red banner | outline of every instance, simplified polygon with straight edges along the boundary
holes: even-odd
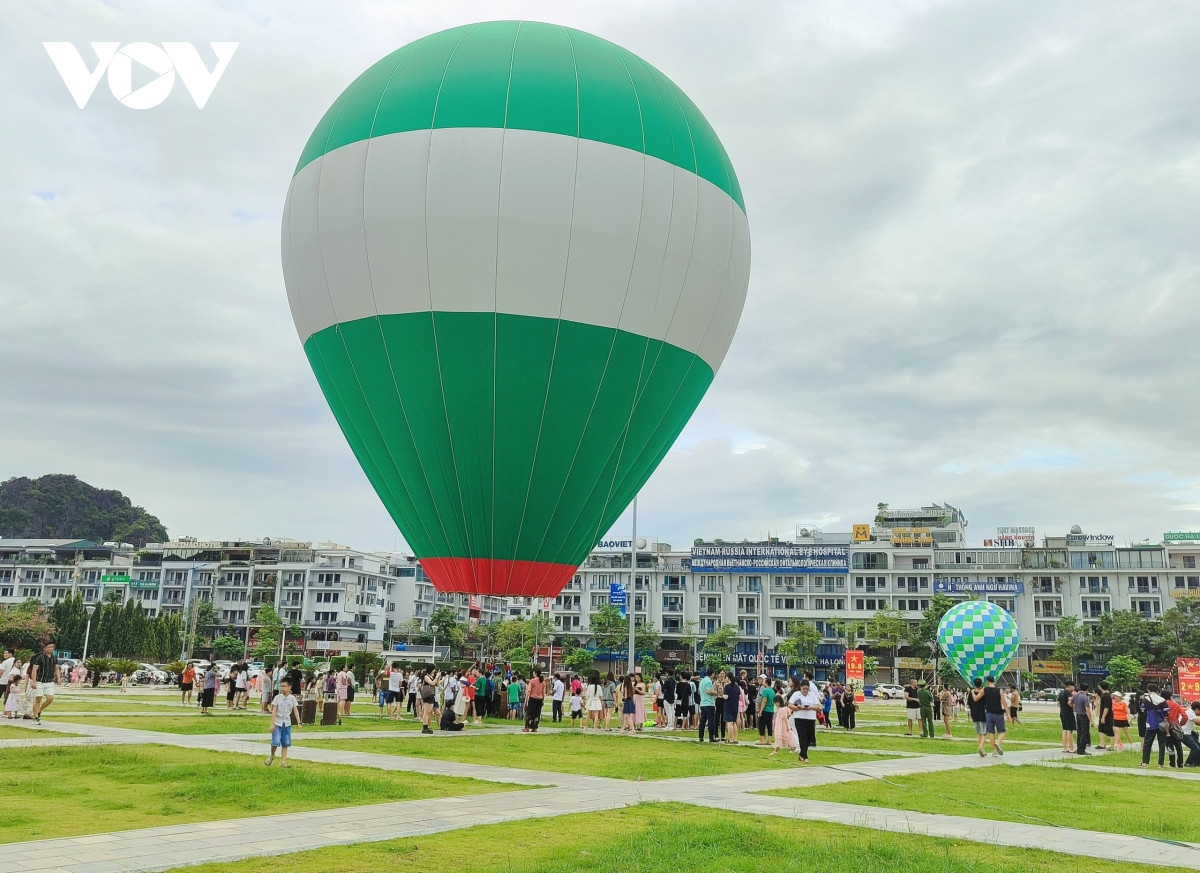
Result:
[[[861,702],[865,700],[863,688],[865,679],[864,670],[865,663],[863,650],[846,650],[845,655],[845,672],[846,682],[853,687],[856,702]]]
[[[1187,703],[1200,699],[1200,658],[1178,658],[1176,662],[1176,668],[1178,676],[1178,689],[1180,697]]]

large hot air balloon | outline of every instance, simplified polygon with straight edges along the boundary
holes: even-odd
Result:
[[[351,84],[322,118],[301,154],[288,194],[282,227],[282,255],[288,297],[299,336],[324,395],[367,476],[439,591],[554,597],[655,469],[699,403],[727,352],[743,308],[750,262],[748,226],[739,184],[722,144],[698,109],[666,76],[630,52],[586,32],[540,23],[504,21],[461,26],[417,40],[380,60]]]

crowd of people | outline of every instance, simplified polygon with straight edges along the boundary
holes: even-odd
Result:
[[[1063,752],[1089,756],[1092,743],[1091,728],[1096,727],[1100,739],[1094,748],[1099,751],[1119,751],[1132,743],[1130,731],[1136,726],[1141,747],[1141,768],[1149,767],[1155,742],[1158,746],[1157,766],[1161,768],[1165,763],[1176,769],[1200,766],[1200,743],[1195,734],[1195,725],[1200,716],[1200,700],[1185,705],[1175,700],[1172,691],[1151,682],[1138,691],[1125,694],[1112,691],[1106,681],[1101,681],[1095,690],[1070,682],[1057,698],[1062,729]]]
[[[0,659],[0,691],[3,695],[2,716],[7,719],[31,719],[40,724],[42,713],[53,703],[55,686],[63,682],[62,670],[54,653],[54,642],[48,642],[26,662],[19,660],[12,649],[5,648]]]

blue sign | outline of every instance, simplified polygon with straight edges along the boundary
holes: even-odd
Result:
[[[1024,594],[1024,583],[1019,581],[1009,581],[963,580],[953,581],[945,579],[934,578],[934,593],[993,594]]]
[[[619,607],[622,617],[625,617],[627,612],[627,593],[624,587],[619,583],[610,583],[609,599],[609,603]]]
[[[764,545],[742,544],[737,545],[697,545],[691,549],[691,571],[696,572],[756,572],[761,571],[794,573],[849,572],[849,545],[806,545],[780,544]]]

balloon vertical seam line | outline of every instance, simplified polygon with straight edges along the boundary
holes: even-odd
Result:
[[[500,250],[500,231],[503,189],[504,160],[516,49],[519,41],[523,22],[518,22],[512,45],[501,134],[500,167],[498,172],[493,299],[492,436],[492,468],[490,533],[487,556],[491,561],[489,568],[490,590],[498,590],[498,578],[499,564],[494,560],[496,556],[495,527],[496,509],[496,475],[498,384],[498,356],[499,340],[498,331],[499,309],[498,293]],[[512,581],[513,563],[507,566],[503,587],[503,596],[507,596]]]
[[[468,35],[477,28],[479,24],[473,24],[461,36],[449,53],[438,85],[430,120],[430,136],[428,157],[426,167],[424,208],[426,232],[425,237],[427,281],[427,289],[430,301],[430,324],[438,375],[439,388],[442,396],[448,444],[458,492],[460,513],[462,518],[462,539],[467,553],[472,554],[470,533],[467,525],[461,480],[454,452],[454,443],[445,390],[437,331],[436,309],[434,305],[432,276],[430,261],[428,225],[430,176],[433,156],[433,140],[439,103],[449,69],[458,50]],[[456,590],[461,590],[466,579],[460,579]]]
[[[394,80],[409,57],[411,52],[401,58],[380,90],[373,117],[369,136],[364,147],[363,208],[363,228],[365,259],[375,314],[374,320],[379,332],[381,346],[386,360],[402,418],[414,447],[414,452],[438,526],[441,530],[443,542],[449,538],[438,502],[433,497],[433,489],[424,460],[417,448],[417,442],[398,382],[390,348],[379,312],[369,248],[366,241],[367,216],[366,211],[367,169],[370,165],[370,150],[383,101]],[[400,467],[390,449],[390,442],[385,440],[384,444],[396,470],[396,480],[408,496],[414,512],[413,525],[421,527],[428,543],[434,541],[424,517],[406,484],[406,478],[400,475]]]
[[[614,331],[612,344],[600,380],[601,387],[607,373],[620,331],[621,322],[628,299],[642,231],[647,167],[645,120],[640,96],[635,82],[617,47],[611,43],[605,42],[624,70],[637,105],[642,138],[642,184],[639,200],[638,225],[625,290]],[[590,548],[598,539],[601,533],[598,529],[607,514],[614,483],[620,471],[620,460],[637,407],[637,394],[644,371],[645,352],[637,381],[632,388],[634,394],[626,422],[621,432],[620,448],[608,487],[603,508],[596,527],[591,534],[576,534],[588,501],[582,502],[574,520],[564,531],[564,539],[553,553],[561,560],[563,553],[578,553],[582,551],[574,545],[575,538],[590,539],[585,545]],[[599,469],[595,483],[589,493],[589,501],[603,483],[607,464]],[[597,394],[584,426],[585,435],[599,398],[601,389],[598,385]],[[567,483],[565,479],[563,487],[555,504],[556,511],[566,491]],[[578,457],[578,447],[567,472],[568,480]],[[650,338],[645,337],[648,350]]]
[[[576,120],[575,143],[575,160],[573,176],[571,207],[566,252],[555,332],[555,336],[539,424],[520,521],[513,543],[513,561],[517,557],[524,533],[524,524],[527,517],[529,502],[538,461],[555,366],[557,362],[558,344],[561,337],[563,308],[571,250],[574,237],[574,219],[578,185],[581,123],[580,116],[580,91],[578,63],[569,29],[559,25],[570,47],[575,77],[575,104]]]

